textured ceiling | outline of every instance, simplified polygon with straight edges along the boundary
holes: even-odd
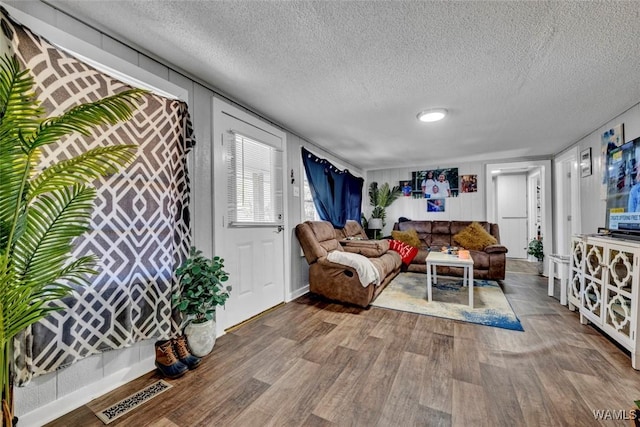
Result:
[[[369,169],[443,163],[451,164],[451,160],[486,160],[555,154],[640,101],[640,2],[511,2],[329,1],[312,2],[284,1],[82,1],[48,0],[53,5],[123,41],[165,59],[259,113],[362,168]],[[451,114],[442,122],[427,125],[416,120],[417,112],[432,107],[447,107]]]

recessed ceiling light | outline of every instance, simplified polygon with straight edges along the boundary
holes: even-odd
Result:
[[[447,110],[443,108],[439,108],[435,109],[426,110],[421,112],[417,115],[418,120],[425,122],[433,122],[441,120],[446,116]]]

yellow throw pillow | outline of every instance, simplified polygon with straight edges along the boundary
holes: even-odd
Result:
[[[497,243],[497,239],[490,234],[477,222],[473,222],[468,226],[452,237],[455,243],[467,249],[476,250],[482,250],[486,247]]]
[[[393,239],[401,241],[409,245],[419,249],[421,246],[421,242],[419,237],[415,229],[409,229],[405,231],[401,231],[395,230],[391,232]]]

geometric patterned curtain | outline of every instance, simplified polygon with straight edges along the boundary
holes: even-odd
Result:
[[[89,286],[75,288],[72,296],[58,302],[63,308],[32,327],[16,340],[17,385],[24,385],[33,377],[61,368],[85,357],[110,349],[124,348],[138,341],[153,338],[167,338],[176,332],[176,327],[171,308],[171,294],[176,288],[174,272],[186,257],[190,245],[189,210],[189,186],[186,157],[194,142],[192,129],[186,103],[152,94],[146,94],[131,120],[114,126],[103,126],[90,138],[70,137],[44,149],[41,167],[97,146],[132,143],[139,146],[136,160],[126,170],[95,182],[98,194],[93,213],[90,232],[74,243],[75,254],[94,253],[99,259],[98,272]],[[77,104],[111,95],[129,87],[123,83],[60,50],[10,18],[3,9],[2,28],[22,66],[31,70],[35,78],[37,95],[48,114],[58,114]]]

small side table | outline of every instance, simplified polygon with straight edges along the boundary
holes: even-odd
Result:
[[[548,255],[548,296],[554,296],[554,284],[555,286],[554,275],[555,267],[558,266],[558,272],[561,290],[560,293],[560,305],[567,306],[567,295],[568,271],[570,258],[567,256],[556,254]]]
[[[432,300],[432,283],[437,285],[437,273],[436,269],[438,265],[445,266],[463,267],[463,286],[469,286],[469,305],[472,309],[474,306],[473,295],[473,284],[474,286],[473,269],[474,263],[472,258],[460,258],[456,255],[453,255],[440,252],[429,252],[429,253],[426,259],[427,287],[427,298],[430,303]]]

